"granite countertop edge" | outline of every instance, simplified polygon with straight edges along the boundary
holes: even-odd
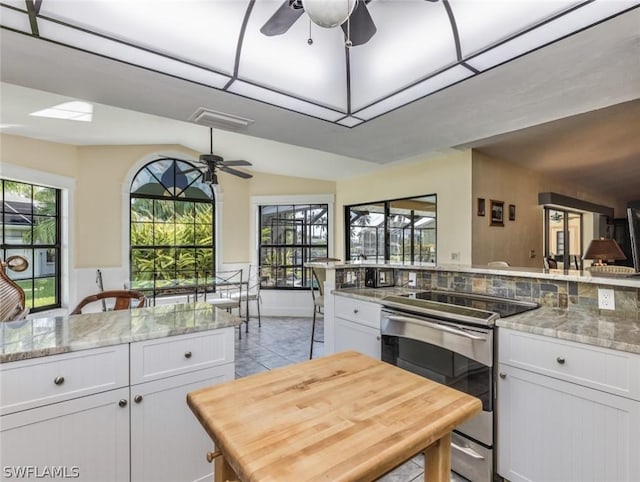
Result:
[[[603,316],[596,312],[585,310],[567,310],[542,306],[537,309],[506,318],[497,319],[496,326],[568,341],[633,353],[640,354],[640,321],[633,320],[613,315]],[[336,289],[331,292],[335,295],[372,302],[379,302],[386,296],[421,291],[409,288],[398,287],[394,288],[352,288]]]
[[[207,319],[209,312],[205,314],[203,319],[191,326],[175,326],[159,324],[134,328],[122,329],[121,323],[110,326],[97,335],[90,330],[82,331],[77,339],[59,343],[52,342],[23,349],[14,349],[7,347],[12,344],[19,344],[29,337],[13,342],[3,337],[0,344],[0,364],[32,359],[118,345],[164,338],[225,328],[239,326],[243,320],[222,310],[216,310],[215,319]],[[67,326],[86,323],[88,327],[92,320],[91,315],[76,315],[49,319],[53,324],[54,320]],[[23,330],[28,331],[29,323],[36,323],[40,320],[49,320],[45,319],[23,320],[16,322],[4,322],[3,330],[21,330],[21,324],[26,324]],[[107,312],[112,316],[127,318],[127,313]],[[166,314],[158,314],[158,318],[166,318]],[[41,342],[32,342],[36,345]],[[198,312],[198,307],[193,310]],[[102,312],[101,316],[107,315]]]

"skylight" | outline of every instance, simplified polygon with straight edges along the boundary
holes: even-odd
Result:
[[[33,116],[69,120],[88,122],[92,122],[93,105],[89,103],[78,101],[74,101],[64,103],[45,109],[30,113]]]

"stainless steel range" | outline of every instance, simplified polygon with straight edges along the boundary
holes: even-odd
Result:
[[[496,358],[493,329],[496,319],[538,308],[536,304],[496,297],[466,293],[433,290],[401,296],[388,296],[382,300],[383,307],[381,325],[382,360],[417,374],[475,396],[482,401],[483,411],[476,417],[457,428],[452,435],[452,470],[473,482],[484,482],[494,480],[495,421],[494,412],[495,391],[494,376],[494,362]]]

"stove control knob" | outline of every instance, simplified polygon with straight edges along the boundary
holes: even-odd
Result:
[[[499,376],[501,379],[505,379],[507,375],[506,373],[502,372],[501,373],[500,371]]]

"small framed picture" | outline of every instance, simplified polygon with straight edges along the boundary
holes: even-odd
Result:
[[[512,204],[509,204],[509,221],[515,221],[516,215],[516,206]]]
[[[491,214],[490,223],[491,226],[504,226],[504,202],[502,201],[490,200],[490,216]]]
[[[485,216],[485,199],[483,198],[478,198],[477,201],[477,215],[480,216]]]

